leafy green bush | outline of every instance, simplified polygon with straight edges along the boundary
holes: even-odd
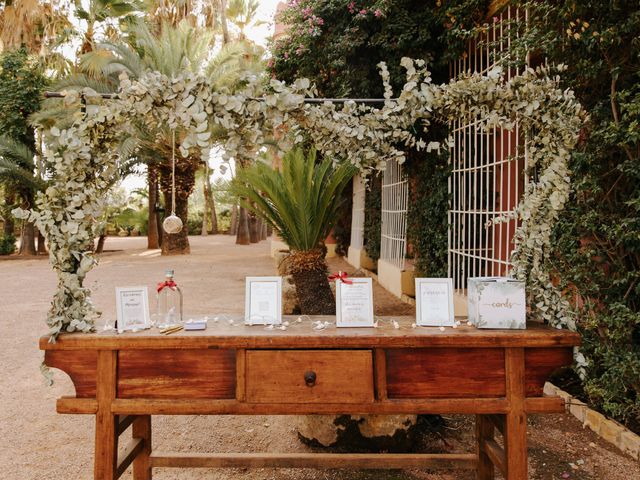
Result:
[[[186,227],[188,231],[188,235],[200,235],[202,230],[203,216],[203,211],[195,212],[189,215]]]
[[[278,19],[288,26],[288,34],[276,40],[273,50],[274,55],[269,64],[272,72],[278,79],[291,81],[296,77],[307,77],[315,83],[321,96],[332,97],[350,96],[381,97],[383,93],[377,66],[380,61],[386,61],[390,73],[392,85],[399,89],[405,82],[405,72],[400,66],[400,59],[405,56],[427,60],[436,80],[447,81],[449,60],[456,58],[465,46],[459,32],[472,26],[474,21],[484,18],[489,0],[449,0],[445,2],[425,2],[421,0],[302,0],[291,2]]]
[[[219,233],[228,233],[231,223],[231,212],[229,209],[225,209],[218,212],[217,211],[218,228]]]
[[[336,241],[336,253],[345,257],[348,253],[348,248],[350,244],[351,236],[352,210],[351,205],[351,201],[353,193],[353,183],[350,183],[341,194],[343,200],[336,215],[337,219],[333,229],[333,235]]]
[[[146,233],[148,226],[148,208],[135,209],[127,207],[123,209],[112,218],[112,223],[117,230],[120,231],[125,230],[129,236],[135,229],[142,234]]]
[[[0,255],[9,255],[15,252],[16,248],[16,237],[12,235],[5,235],[0,237]]]
[[[365,213],[364,236],[364,247],[368,255],[372,260],[376,261],[380,258],[381,238],[381,210],[382,180],[381,175],[371,175],[368,181],[368,186],[365,197]]]
[[[449,202],[448,181],[450,170],[447,153],[438,154],[434,153],[427,155],[425,159],[416,160],[412,155],[405,165],[407,174],[410,179],[410,197],[407,218],[407,240],[414,248],[416,276],[433,277],[446,277],[448,273],[448,259],[447,255],[448,245],[448,206]]]
[[[581,351],[585,358],[585,365],[577,370],[582,374],[585,392],[593,406],[640,432],[640,121],[640,4],[635,0],[584,0],[580,2],[518,2],[531,11],[520,42],[513,42],[514,49],[537,45],[537,56],[551,62],[568,64],[563,80],[590,114],[590,125],[582,132],[582,141],[571,160],[573,183],[572,198],[554,232],[557,277],[573,300],[579,330],[583,337]]]

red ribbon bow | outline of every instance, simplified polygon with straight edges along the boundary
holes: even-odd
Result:
[[[328,279],[332,281],[335,280],[339,280],[346,284],[353,284],[353,280],[349,280],[348,281],[346,272],[344,272],[340,271],[328,277]]]
[[[158,294],[159,293],[166,287],[173,289],[177,287],[177,284],[172,280],[166,280],[166,281],[158,283],[157,290]]]

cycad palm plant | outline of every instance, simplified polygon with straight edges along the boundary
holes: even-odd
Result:
[[[327,277],[326,251],[324,241],[335,223],[338,210],[343,200],[342,192],[358,169],[347,162],[336,165],[329,157],[317,162],[315,149],[311,149],[307,155],[301,148],[286,153],[281,172],[264,163],[259,163],[238,171],[232,187],[234,193],[243,199],[244,206],[254,212],[272,226],[290,248],[291,252],[287,260],[288,269],[296,287],[301,314],[335,314],[335,305]]]

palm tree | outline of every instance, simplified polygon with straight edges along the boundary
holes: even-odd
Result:
[[[258,71],[261,67],[257,50],[248,44],[238,42],[226,45],[211,57],[214,36],[209,30],[194,28],[184,21],[176,27],[166,24],[156,33],[143,23],[132,26],[124,42],[105,42],[97,46],[96,50],[88,53],[81,58],[80,65],[81,72],[60,82],[55,88],[59,90],[89,87],[99,92],[114,91],[119,83],[118,77],[121,72],[126,72],[132,79],[139,78],[146,70],[158,71],[170,77],[177,75],[186,69],[206,75],[215,89],[234,87],[245,70]],[[135,124],[136,130],[135,138],[126,139],[129,143],[127,149],[132,155],[138,146],[137,156],[149,165],[148,174],[150,197],[156,189],[154,182],[159,172],[159,184],[166,200],[170,198],[170,185],[171,132],[164,127],[157,132],[149,130],[145,124]],[[178,158],[176,173],[176,212],[187,225],[188,198],[193,188],[196,170],[202,166],[202,159],[194,156],[189,158]],[[187,232],[184,228],[181,234],[163,236],[161,244],[164,254],[189,252]],[[157,248],[157,244],[152,244],[154,229],[150,227],[149,248]],[[150,226],[156,223],[151,217],[155,211],[150,204]],[[212,138],[220,137],[221,131],[212,131]],[[183,132],[175,132],[178,139]],[[56,111],[52,107],[51,114]]]
[[[217,4],[219,9],[220,17],[220,24],[222,32],[223,38],[223,44],[228,44],[230,41],[229,33],[228,29],[227,16],[226,14],[227,4],[226,0],[217,0]]]
[[[1,135],[0,140],[0,181],[15,195],[19,198],[21,208],[26,209],[33,206],[36,192],[43,189],[46,184],[36,173],[35,152],[27,145],[6,135]],[[20,254],[29,255],[37,255],[35,245],[36,229],[33,223],[24,221],[20,244]]]
[[[316,151],[312,148],[306,156],[302,149],[295,149],[284,155],[281,173],[262,161],[238,171],[232,187],[246,208],[258,215],[274,228],[292,251],[287,260],[287,266],[296,287],[302,314],[335,314],[335,305],[327,277],[326,250],[323,243],[335,223],[338,210],[343,200],[341,194],[357,171],[356,167],[347,162],[336,165],[330,157],[316,163]]]
[[[29,122],[29,115],[41,107],[40,96],[47,84],[47,80],[43,73],[42,66],[35,55],[31,55],[24,47],[20,49],[4,53],[0,58],[0,133],[7,138],[0,153],[4,158],[4,176],[2,180],[5,195],[4,202],[7,208],[22,205],[33,205],[33,191],[28,184],[25,188],[25,178],[31,178],[35,176],[34,153],[36,149],[36,137],[33,126]],[[26,235],[21,240],[21,253],[30,254],[35,251],[33,226],[27,222],[22,225]],[[5,216],[6,232],[13,231],[13,217]],[[15,179],[9,173],[14,166],[29,170],[24,175],[15,170]]]
[[[218,234],[217,216],[215,208],[215,202],[212,189],[208,159],[204,159],[203,182],[204,205],[203,212],[203,221],[201,231],[201,235],[205,236],[209,234],[208,224],[211,223],[211,234]]]
[[[123,20],[127,17],[140,10],[141,6],[136,0],[89,0],[88,8],[84,8],[81,0],[75,0],[75,12],[77,17],[82,20],[86,21],[87,25],[82,45],[80,49],[81,54],[95,50],[95,32],[96,24],[102,23],[109,19],[119,19]]]
[[[226,9],[226,17],[238,28],[240,33],[239,36],[241,40],[246,40],[245,29],[250,26],[258,26],[266,23],[255,19],[259,5],[259,0],[230,0]]]
[[[52,48],[62,40],[66,38],[66,33],[72,31],[73,27],[69,19],[67,8],[64,1],[56,0],[45,2],[38,0],[15,0],[0,2],[0,40],[2,44],[1,50],[7,51],[23,47],[31,53],[36,54],[48,61],[52,55],[55,61],[60,61],[60,54],[52,54]]]

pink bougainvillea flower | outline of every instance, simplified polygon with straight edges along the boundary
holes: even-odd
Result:
[[[355,11],[355,1],[354,3],[353,1],[349,3],[347,7],[350,13],[354,13]]]
[[[288,60],[289,56],[288,52],[284,52],[284,53],[283,55],[286,60],[287,58]]]
[[[359,12],[360,15],[365,15],[367,14],[367,10],[365,9],[361,9]]]
[[[382,11],[380,9],[376,9],[374,12],[374,16],[377,18],[381,17],[382,15]]]

